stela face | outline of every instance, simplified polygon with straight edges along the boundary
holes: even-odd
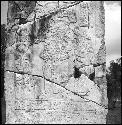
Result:
[[[104,28],[104,24],[101,20],[104,16],[103,10],[104,10],[102,2],[98,1],[96,2],[92,2],[62,1],[48,2],[50,1],[40,1],[36,2],[34,1],[29,4],[25,2],[15,2],[9,2],[8,17],[9,18],[8,22],[10,31],[9,32],[10,37],[8,38],[11,45],[7,49],[7,56],[6,65],[7,63],[6,72],[5,82],[6,92],[6,102],[8,106],[6,114],[7,123],[27,123],[52,123],[72,124],[99,123],[105,123],[106,121],[105,117],[107,112],[106,105],[106,99],[103,88],[105,87],[102,82],[98,83],[102,85],[98,86],[95,82],[97,77],[96,73],[103,72],[102,68],[98,66],[105,64],[105,59],[103,45],[104,34],[103,30]],[[18,19],[19,23],[15,23],[15,19]],[[100,81],[104,81],[103,77],[100,77]],[[18,26],[18,29],[13,27]],[[13,58],[8,58],[11,56]],[[13,107],[14,104],[16,108]],[[31,16],[31,20],[29,20]]]

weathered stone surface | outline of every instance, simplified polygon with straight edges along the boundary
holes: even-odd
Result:
[[[9,2],[8,19],[8,45],[6,49],[6,54],[5,69],[6,74],[5,78],[6,98],[7,108],[6,123],[29,124],[38,124],[42,123],[57,124],[106,124],[107,104],[107,100],[105,72],[105,66],[102,64],[105,63],[105,49],[106,51],[104,40],[104,12],[103,3],[99,1],[86,2],[68,1],[42,1],[30,2],[30,5],[23,2]],[[17,7],[24,8],[25,5],[25,10],[21,11]],[[12,7],[15,9],[13,13]],[[9,79],[11,80],[9,85]]]
[[[76,11],[77,18],[78,22],[78,26],[81,27],[88,27],[88,10],[87,3],[81,3],[79,4],[75,7]]]
[[[7,17],[8,15],[7,19],[8,23],[11,23],[15,21],[15,19],[19,19],[19,23],[23,22],[24,19],[25,21],[27,17],[32,13],[35,6],[35,1],[31,2],[32,1],[10,1],[8,4],[8,13]]]
[[[36,6],[35,10],[36,8],[36,18],[40,18],[41,16],[48,15],[52,12],[53,12],[57,11],[58,7],[58,1],[37,1]]]
[[[101,65],[96,67],[95,68],[95,76],[96,78],[99,77],[101,78],[106,76],[106,72],[105,65]]]
[[[14,116],[15,121],[13,122],[18,123],[42,123],[59,123],[57,124],[64,123],[80,123],[84,122],[85,118],[86,119],[85,123],[93,123],[96,121],[92,121],[88,118],[91,116],[88,116],[92,113],[91,117],[93,117],[93,118],[97,116],[96,114],[99,114],[105,110],[101,111],[100,110],[101,106],[100,108],[97,104],[94,108],[94,103],[90,103],[79,97],[76,97],[78,96],[71,93],[73,92],[69,92],[61,87],[46,81],[45,82],[45,87],[44,87],[46,91],[41,92],[36,89],[35,93],[35,95],[37,90],[38,95],[40,92],[40,96],[37,101],[37,99],[32,98],[32,94],[28,94],[31,95],[31,98],[27,97],[28,91],[26,91],[26,95],[21,93],[22,96],[27,98],[21,98],[21,99],[16,97],[16,100],[14,104],[15,109],[16,113],[16,117]],[[36,86],[36,84],[41,85],[43,86],[41,81],[43,80],[41,78],[39,81],[39,78],[38,77],[39,82],[33,82],[33,86],[31,85],[32,87]],[[30,89],[26,86],[29,85],[28,80],[26,83],[25,77],[24,75],[24,79],[25,83],[19,82],[22,84],[27,84],[23,89]],[[18,80],[20,80],[22,76],[19,76],[15,78]],[[38,112],[38,118],[36,118],[34,117]],[[101,121],[100,121],[96,123],[101,123]],[[43,87],[41,87],[42,91],[43,89]],[[88,114],[83,114],[86,112]],[[75,121],[76,119],[77,117],[77,121]],[[43,115],[43,116],[41,115],[42,113]],[[20,118],[21,116],[21,120]]]
[[[10,47],[6,49],[5,54],[5,70],[10,70],[14,71],[15,66],[14,63],[15,58],[14,57],[14,48],[12,47]]]

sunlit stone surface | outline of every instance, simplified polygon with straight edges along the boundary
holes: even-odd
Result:
[[[106,66],[105,67],[106,59],[105,61],[106,51],[104,37],[104,32],[105,28],[104,23],[104,9],[102,1],[78,1],[35,1],[21,1],[19,2],[9,1],[8,18],[8,39],[6,51],[5,72],[5,82],[6,114],[6,124],[55,124],[106,124],[107,106],[107,96],[105,72]]]

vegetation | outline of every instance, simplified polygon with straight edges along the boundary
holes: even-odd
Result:
[[[121,97],[121,64],[115,63],[117,62],[113,62],[111,63],[106,75],[107,81],[107,90],[108,88],[107,92],[109,103],[111,103],[113,104],[113,106],[116,104],[111,102],[117,102],[113,100],[116,100]]]

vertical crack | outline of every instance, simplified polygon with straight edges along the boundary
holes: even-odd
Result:
[[[90,26],[90,21],[89,17],[90,13],[89,12],[89,7],[87,2],[87,6],[88,14],[88,30]]]
[[[44,63],[42,68],[43,72],[43,76],[44,86],[44,92],[45,90],[45,78],[44,74],[45,68],[45,63]]]

